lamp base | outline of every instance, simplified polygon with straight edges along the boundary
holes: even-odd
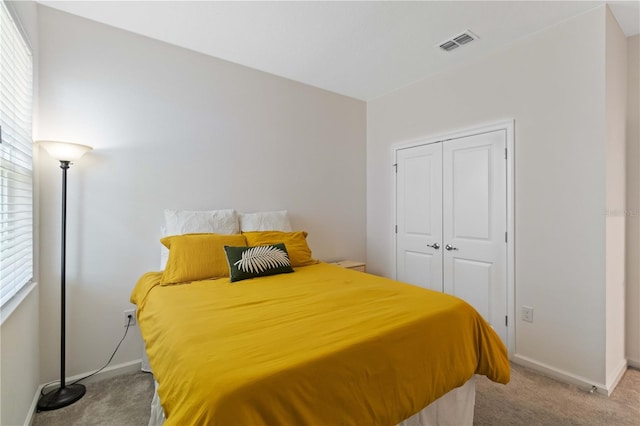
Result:
[[[47,411],[54,410],[65,407],[72,404],[82,398],[87,390],[83,384],[72,384],[64,388],[60,388],[41,396],[38,401],[37,408],[38,411]]]

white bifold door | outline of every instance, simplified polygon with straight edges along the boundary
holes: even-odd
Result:
[[[396,150],[396,222],[396,278],[401,281],[457,296],[471,304],[494,328],[506,344],[507,340],[507,298],[506,131],[498,130],[465,137],[410,147]]]

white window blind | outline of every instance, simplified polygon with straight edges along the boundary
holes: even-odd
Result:
[[[0,0],[0,131],[1,135],[0,152],[0,307],[9,300],[25,285],[33,280],[33,219],[32,148],[32,58],[30,50],[4,2]]]

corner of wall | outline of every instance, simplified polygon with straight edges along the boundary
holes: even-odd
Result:
[[[606,160],[606,255],[605,294],[606,314],[605,339],[606,351],[605,368],[606,386],[612,390],[619,381],[621,365],[626,369],[625,348],[625,275],[626,179],[626,133],[627,99],[627,54],[626,39],[616,19],[607,6],[605,20],[605,72]]]
[[[626,148],[627,163],[626,178],[627,189],[626,194],[626,272],[625,276],[626,286],[626,356],[630,365],[636,368],[640,368],[640,263],[636,260],[640,258],[640,34],[627,38],[627,87]]]

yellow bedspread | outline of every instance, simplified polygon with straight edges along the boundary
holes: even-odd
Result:
[[[159,286],[160,273],[148,273],[141,277],[130,298],[138,307],[137,316],[152,370],[159,384],[158,391],[169,425],[394,425],[409,417],[452,389],[462,385],[475,373],[486,375],[493,381],[508,383],[510,371],[505,347],[492,329],[470,305],[454,297],[386,279],[322,263],[295,269],[294,273],[263,277],[230,284],[228,278],[168,286]]]

